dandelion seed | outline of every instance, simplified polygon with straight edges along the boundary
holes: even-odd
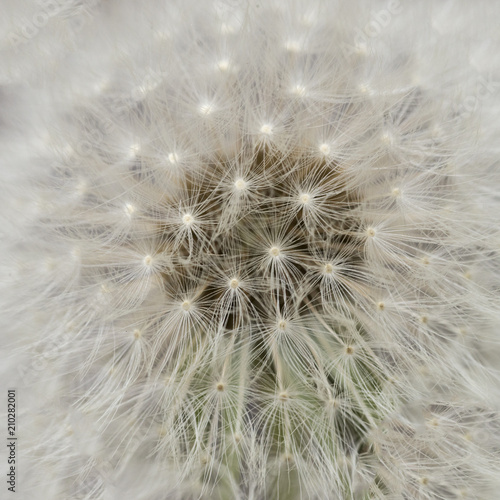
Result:
[[[311,200],[311,196],[310,195],[306,193],[302,193],[299,197],[300,202],[304,205],[308,205],[309,204]]]
[[[291,89],[291,93],[300,97],[303,97],[306,93],[306,87],[298,84],[298,85],[293,86]]]
[[[183,224],[187,227],[191,226],[195,222],[194,218],[191,214],[187,213],[182,216],[182,220]]]
[[[137,212],[137,208],[134,204],[130,203],[126,203],[123,208],[124,213],[126,217],[126,219],[131,220],[132,218],[136,213]]]
[[[328,144],[324,143],[319,145],[319,151],[325,156],[326,156],[330,155],[331,151],[331,147]]]
[[[178,163],[179,159],[178,155],[176,153],[172,153],[172,152],[168,154],[168,159],[170,163],[170,164],[174,165]]]
[[[395,140],[393,135],[390,132],[386,131],[380,135],[380,139],[383,144],[388,145],[388,146],[393,145]]]
[[[234,185],[237,191],[243,191],[247,189],[247,182],[244,180],[240,178],[234,182]]]
[[[373,90],[370,86],[370,85],[366,83],[361,83],[358,88],[361,93],[364,94],[372,94]],[[359,55],[365,55],[368,53],[366,45],[362,44],[358,45],[356,45],[356,50]]]
[[[324,270],[325,274],[329,275],[333,273],[334,271],[334,266],[330,263],[328,263],[324,265]]]
[[[274,258],[276,258],[280,256],[281,252],[279,248],[275,246],[274,246],[269,249],[269,254]]]
[[[297,53],[301,51],[303,45],[301,41],[297,40],[289,39],[291,40],[286,41],[285,46],[286,50],[292,53]]]
[[[217,63],[217,67],[220,71],[225,72],[226,72],[230,69],[231,65],[230,66],[230,61],[226,59],[222,59]]]
[[[270,136],[273,134],[273,127],[269,124],[263,124],[260,129],[261,134],[265,135]]]
[[[206,103],[199,106],[199,113],[202,115],[207,116],[211,114],[212,114],[215,109],[214,105]]]
[[[139,144],[135,143],[129,147],[129,157],[136,157],[140,154],[141,148],[141,147]]]

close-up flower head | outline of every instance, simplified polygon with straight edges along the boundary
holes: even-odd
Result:
[[[495,0],[92,0],[0,0],[0,350],[2,437],[0,498],[27,500],[498,500],[500,496],[500,19],[500,4]]]

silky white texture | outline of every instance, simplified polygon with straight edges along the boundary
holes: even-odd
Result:
[[[20,492],[32,499],[207,499],[496,500],[500,474],[500,341],[499,46],[494,2],[422,2],[238,1],[64,2],[4,2],[0,78],[2,107],[1,170],[2,378],[20,394]]]

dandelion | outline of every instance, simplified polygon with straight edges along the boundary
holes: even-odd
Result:
[[[39,1],[33,14],[25,3],[7,5],[2,31],[4,62],[0,70],[0,97],[3,111],[1,264],[3,377],[19,394],[19,490],[24,498],[102,500],[119,497],[143,499],[286,500],[495,500],[500,483],[500,258],[498,124],[496,7],[493,2],[473,8],[466,2],[403,4],[379,1],[168,1],[138,6],[127,0],[55,8]],[[46,24],[30,31],[15,20],[42,19],[50,9]]]

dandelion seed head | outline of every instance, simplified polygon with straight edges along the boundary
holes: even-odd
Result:
[[[296,0],[256,2],[174,0],[150,3],[139,12],[128,0],[89,4],[85,25],[75,29],[71,6],[9,52],[0,79],[4,132],[2,182],[5,213],[1,231],[2,343],[14,347],[3,360],[12,382],[27,393],[25,450],[26,484],[37,498],[85,496],[103,500],[111,484],[133,498],[217,499],[282,498],[286,500],[339,498],[366,499],[458,497],[461,490],[485,500],[495,500],[500,478],[499,273],[498,121],[496,16],[499,8],[493,1],[473,11],[466,1],[375,6],[360,17],[361,3]],[[4,33],[20,32],[10,21],[31,17],[23,2],[7,2]]]

